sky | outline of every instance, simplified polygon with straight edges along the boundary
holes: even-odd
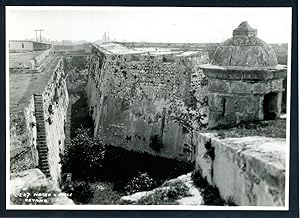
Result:
[[[232,31],[242,22],[247,20],[251,27],[258,29],[258,37],[269,43],[287,43],[291,41],[291,8],[277,8],[273,7],[265,8],[216,8],[194,7],[52,7],[29,7],[11,6],[6,8],[6,29],[7,39],[11,40],[13,39],[17,40],[35,38],[35,29],[45,29],[41,36],[54,40],[71,40],[76,41],[83,40],[94,42],[102,38],[103,32],[109,32],[110,38],[119,41],[127,41],[168,42],[198,43],[221,42],[232,36]]]

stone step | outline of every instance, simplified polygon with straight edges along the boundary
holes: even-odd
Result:
[[[45,167],[41,166],[40,168],[43,173],[45,174],[47,174],[45,173],[50,174],[50,172],[49,167]]]
[[[46,154],[48,153],[48,148],[46,146],[45,148],[41,148],[39,149],[39,153]]]
[[[46,135],[46,131],[44,129],[36,132],[38,132],[38,134],[41,134]]]
[[[48,145],[47,144],[46,140],[42,141],[37,140],[37,144],[41,147],[44,146]]]
[[[49,167],[47,168],[43,167],[42,172],[43,170],[43,173],[47,172],[45,173],[50,173],[50,171]],[[42,167],[41,166],[41,168],[42,168]]]
[[[41,165],[40,168],[42,171],[46,171],[47,173],[48,169],[50,172],[50,170],[48,165]]]
[[[45,159],[41,160],[41,163],[44,164],[46,164],[44,163],[48,164],[48,159]]]
[[[40,146],[39,151],[48,151],[48,148],[45,146],[41,147]]]
[[[40,145],[46,145],[47,143],[47,141],[45,140],[37,140],[37,144]]]
[[[48,147],[45,145],[41,145],[39,149],[40,151],[47,150],[48,152]]]

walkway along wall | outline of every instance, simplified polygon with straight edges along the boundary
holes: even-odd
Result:
[[[65,136],[64,129],[64,123],[66,116],[67,109],[69,101],[65,78],[63,59],[59,57],[54,57],[51,61],[45,68],[43,73],[45,74],[49,73],[51,76],[44,90],[36,91],[36,96],[40,96],[39,102],[35,101],[33,96],[30,98],[28,106],[24,109],[24,125],[22,125],[25,129],[23,134],[19,136],[14,126],[11,126],[10,138],[12,147],[17,149],[11,150],[11,169],[15,165],[25,160],[17,156],[22,150],[31,151],[27,154],[26,159],[30,159],[34,161],[25,169],[35,168],[39,168],[43,171],[41,162],[47,163],[45,164],[49,166],[49,176],[57,186],[60,180],[60,153],[63,153]],[[44,123],[45,129],[41,131],[37,131],[37,126]],[[37,113],[37,104],[39,104],[39,110],[42,110],[42,114]]]

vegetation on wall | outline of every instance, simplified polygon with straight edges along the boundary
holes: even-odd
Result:
[[[157,135],[152,135],[150,138],[150,142],[149,147],[155,151],[156,152],[160,152],[160,150],[164,147],[163,144],[162,140],[160,136],[156,134]]]

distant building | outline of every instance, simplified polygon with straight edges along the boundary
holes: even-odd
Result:
[[[9,52],[14,52],[31,51],[37,51],[49,49],[53,46],[50,44],[42,43],[33,41],[25,40],[10,40],[9,43]]]

